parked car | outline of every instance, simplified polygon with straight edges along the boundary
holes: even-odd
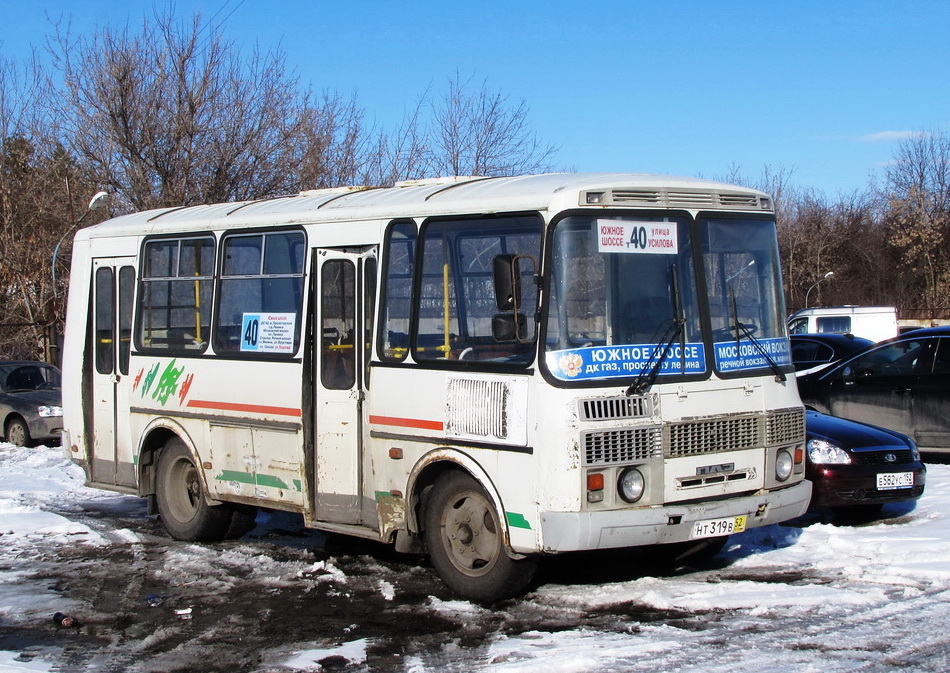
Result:
[[[914,500],[922,495],[926,478],[926,468],[912,439],[906,435],[874,426],[825,415],[810,410],[806,414],[806,476],[813,484],[811,506],[828,506],[839,511],[874,515],[885,503]]]
[[[794,334],[790,336],[791,348],[791,354],[795,370],[800,371],[831,363],[853,355],[866,349],[875,344],[871,340],[851,335],[824,333],[816,334]]]
[[[59,442],[62,431],[61,378],[59,370],[53,366],[42,362],[24,361],[0,361],[0,420],[5,440],[17,446],[29,446],[36,442]]]
[[[916,330],[883,342],[829,367],[800,374],[797,379],[800,396],[807,407],[836,416],[884,427],[910,436],[922,451],[950,451],[950,326]]]

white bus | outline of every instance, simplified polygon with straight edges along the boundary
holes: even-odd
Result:
[[[74,242],[63,369],[64,452],[84,468],[90,486],[144,496],[173,538],[210,542],[245,532],[258,506],[299,512],[310,527],[391,542],[401,551],[425,551],[450,590],[485,602],[519,593],[528,585],[538,557],[565,552],[661,544],[716,547],[729,533],[795,518],[807,508],[811,486],[804,479],[804,413],[792,378],[772,202],[765,193],[714,182],[636,174],[555,174],[504,178],[451,178],[402,184],[392,188],[322,190],[274,199],[156,210],[123,216],[79,231]]]

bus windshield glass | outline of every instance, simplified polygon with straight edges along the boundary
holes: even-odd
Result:
[[[791,364],[790,352],[784,316],[785,312],[775,225],[773,220],[710,218],[700,220],[703,260],[711,323],[715,365],[718,372],[725,374],[766,367],[785,367]]]
[[[621,379],[628,383],[644,377],[664,379],[707,376],[712,367],[721,375],[765,368],[782,368],[790,363],[783,316],[784,311],[774,221],[719,217],[694,221],[686,216],[665,216],[593,214],[567,217],[555,226],[551,252],[551,279],[545,341],[545,364],[551,375],[564,382]],[[709,324],[702,316],[708,307]]]
[[[632,378],[656,368],[659,375],[702,375],[707,369],[702,339],[699,297],[689,222],[685,217],[620,216],[611,214],[567,217],[558,223],[553,235],[550,297],[546,337],[546,366],[556,378],[566,381],[612,378]]]

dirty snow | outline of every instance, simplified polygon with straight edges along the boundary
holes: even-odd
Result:
[[[664,671],[733,673],[774,669],[779,660],[784,673],[863,671],[950,671],[950,638],[943,626],[950,611],[950,465],[930,465],[925,495],[916,505],[888,505],[881,520],[847,527],[805,518],[791,526],[773,526],[734,536],[713,567],[676,574],[588,582],[582,571],[541,583],[523,598],[491,609],[452,599],[444,592],[421,598],[409,612],[400,601],[404,578],[441,587],[417,566],[393,569],[370,557],[358,561],[363,578],[338,561],[276,558],[250,541],[227,549],[171,542],[158,573],[170,588],[200,582],[223,593],[239,583],[252,583],[263,591],[295,590],[298,585],[344,601],[360,585],[407,624],[422,616],[455,625],[457,631],[433,645],[391,654],[384,665],[374,653],[379,639],[362,634],[360,618],[314,640],[292,640],[257,654],[258,671],[466,671],[570,673],[593,671]],[[19,449],[0,443],[0,634],[22,628],[51,629],[51,615],[58,610],[82,613],[84,605],[32,580],[33,560],[67,548],[109,548],[141,554],[142,535],[117,523],[131,512],[142,512],[140,499],[84,488],[82,471],[64,459],[58,448]],[[38,648],[27,656],[23,647],[6,647],[0,636],[0,672],[50,673],[63,670],[55,647]],[[92,504],[105,517],[105,525],[91,526],[77,515]],[[217,571],[214,580],[202,573],[211,558]],[[142,649],[163,636],[157,632],[141,642]],[[148,667],[128,670],[158,670],[158,658]],[[125,670],[91,665],[86,670]]]

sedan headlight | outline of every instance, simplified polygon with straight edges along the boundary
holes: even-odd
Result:
[[[836,445],[821,439],[810,439],[807,444],[808,457],[813,464],[851,464],[851,459],[848,453]]]
[[[920,455],[918,447],[914,441],[908,437],[908,443],[910,447],[911,453],[911,461],[920,461]]]
[[[39,406],[38,409],[38,415],[41,417],[60,417],[63,415],[62,406]]]

